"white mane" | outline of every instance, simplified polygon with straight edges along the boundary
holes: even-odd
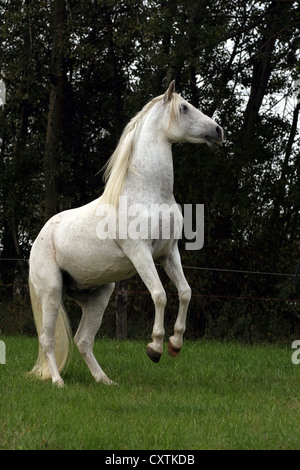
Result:
[[[156,97],[146,104],[142,110],[136,114],[126,126],[122,134],[117,147],[105,166],[104,180],[106,184],[104,191],[101,197],[101,203],[111,204],[117,207],[120,196],[122,192],[125,179],[127,174],[130,169],[132,153],[137,131],[140,124],[150,109],[158,102],[163,99],[164,94]],[[173,120],[177,120],[179,113],[177,104],[180,99],[182,99],[179,94],[173,93],[171,101],[169,127]]]

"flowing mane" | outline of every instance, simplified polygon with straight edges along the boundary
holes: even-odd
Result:
[[[164,95],[159,96],[154,98],[144,106],[144,108],[134,116],[126,126],[123,132],[116,148],[114,152],[109,159],[105,166],[104,179],[106,185],[103,193],[101,197],[101,203],[111,204],[117,207],[120,195],[121,195],[125,179],[127,174],[130,169],[132,153],[137,131],[141,122],[150,109],[158,102],[163,99]],[[177,103],[181,99],[180,95],[173,93],[171,101],[169,127],[173,120],[177,120],[179,115]]]

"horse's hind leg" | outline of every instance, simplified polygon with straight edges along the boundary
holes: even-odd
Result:
[[[64,385],[63,380],[60,375],[55,356],[55,332],[57,319],[62,297],[62,287],[58,281],[57,286],[49,287],[48,292],[43,294],[41,298],[41,303],[43,315],[43,321],[42,332],[39,338],[39,342],[47,362],[49,370],[53,383],[61,387]]]
[[[57,308],[53,308],[46,306],[48,307],[43,307],[43,323],[44,321],[43,331],[39,339],[39,342],[44,354],[48,364],[49,370],[53,383],[63,388],[64,382],[60,375],[57,365],[55,357],[55,329],[59,305]]]
[[[95,358],[92,350],[95,336],[101,324],[104,311],[108,303],[114,288],[114,283],[102,286],[88,293],[89,294],[78,293],[70,296],[82,307],[82,317],[78,329],[74,338],[75,343],[84,359],[93,376],[97,382],[102,382],[108,384],[115,384],[105,374]]]

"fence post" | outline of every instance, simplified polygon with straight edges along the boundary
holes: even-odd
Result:
[[[128,280],[123,280],[116,283],[116,335],[117,339],[124,340],[127,336],[127,307],[128,285]]]

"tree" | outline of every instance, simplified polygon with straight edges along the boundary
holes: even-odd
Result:
[[[64,99],[63,86],[64,77],[63,76],[63,63],[65,43],[65,8],[66,4],[65,0],[54,0],[52,16],[52,37],[51,64],[49,76],[50,80],[50,92],[46,139],[44,157],[45,179],[45,219],[47,220],[58,211],[57,178],[59,154],[61,147],[61,129],[63,113],[63,103]]]

